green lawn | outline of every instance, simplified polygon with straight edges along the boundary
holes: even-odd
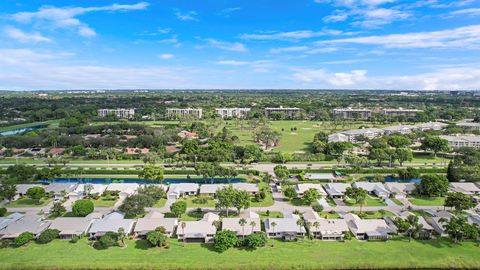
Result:
[[[94,204],[95,207],[113,207],[115,204],[117,200],[118,199],[114,199],[114,197],[109,197],[101,196],[100,198],[96,200],[92,200]]]
[[[153,207],[157,208],[161,208],[161,207],[165,206],[167,199],[165,198],[161,198],[163,199],[158,200],[154,205]]]
[[[478,245],[470,242],[459,244],[454,244],[447,240],[409,241],[405,239],[382,242],[360,242],[355,240],[346,242],[316,241],[281,242],[277,241],[272,245],[253,251],[244,250],[233,248],[223,253],[218,253],[212,250],[211,245],[195,244],[183,245],[175,240],[171,240],[169,249],[150,248],[144,240],[135,241],[131,240],[126,240],[127,248],[114,247],[106,250],[96,250],[88,244],[85,238],[74,245],[65,240],[57,240],[45,245],[31,243],[26,246],[18,248],[6,248],[0,249],[0,268],[5,269],[123,269],[294,269],[340,269],[353,268],[357,269],[420,268],[450,269],[455,268],[480,268],[479,251]]]
[[[202,219],[205,213],[201,212],[194,211],[190,211],[182,215],[182,216],[180,219],[180,220],[185,221],[196,221]],[[175,217],[172,213],[165,213],[165,215],[164,215],[166,218]]]
[[[363,206],[385,206],[387,205],[382,199],[374,197],[368,196],[367,195],[365,202]],[[345,199],[344,201],[347,205],[352,206],[360,206],[360,204],[354,202],[356,201],[352,200],[349,200]]]
[[[384,217],[392,217],[396,215],[391,212],[387,211],[385,211],[383,213],[380,211],[362,211],[362,213],[361,213],[358,211],[353,211],[352,213],[360,216],[365,219],[380,219]]]
[[[318,213],[318,214],[321,218],[330,219],[336,219],[341,218],[339,214],[336,212],[320,212],[322,213]]]
[[[41,207],[45,206],[53,200],[51,199],[41,199],[39,204],[36,204],[35,200],[28,198],[24,197],[14,201],[10,202],[3,207],[10,208],[20,208],[37,207]]]
[[[260,216],[261,220],[263,220],[267,218],[283,218],[283,213],[274,211],[271,211],[268,216],[266,212],[257,212]]]
[[[186,201],[188,209],[189,208],[197,208],[208,207],[210,208],[215,207],[216,201],[211,197],[203,197],[204,198],[208,200],[204,203],[203,202],[201,198],[203,198],[202,197],[192,196],[188,197],[187,196],[184,200]]]
[[[250,204],[250,207],[265,207],[272,206],[274,203],[273,197],[271,193],[269,192],[265,193],[267,194],[264,200],[260,201],[261,202],[256,202],[252,200]]]
[[[426,197],[412,196],[409,200],[412,204],[420,206],[443,206],[445,201],[445,198],[443,197]]]
[[[390,198],[390,200],[394,202],[396,204],[402,206],[403,204],[401,201],[395,198]]]

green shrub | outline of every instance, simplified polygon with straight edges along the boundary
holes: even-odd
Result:
[[[318,203],[314,203],[312,206],[312,207],[315,212],[319,212],[319,213],[323,211],[324,209],[324,207]]]
[[[6,215],[7,211],[7,209],[3,207],[1,208],[0,209],[0,217],[4,217]]]
[[[35,237],[33,233],[29,232],[23,232],[16,238],[15,239],[15,244],[17,247],[25,245],[31,241],[34,240]]]
[[[40,234],[36,241],[40,244],[45,244],[50,242],[59,237],[59,230],[53,229],[48,229],[46,230]]]
[[[264,232],[260,232],[258,233],[254,233],[249,235],[242,241],[242,245],[249,249],[255,249],[260,247],[264,247],[267,243],[268,240],[266,235]]]
[[[87,199],[81,199],[83,200],[79,200],[75,201],[72,207],[72,212],[74,216],[79,217],[84,217],[93,212],[94,210],[94,205],[92,201]]]

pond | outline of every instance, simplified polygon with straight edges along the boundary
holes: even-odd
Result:
[[[30,131],[45,128],[48,126],[44,125],[36,125],[38,126],[33,126],[29,127],[19,128],[3,132],[0,132],[0,136],[6,136],[19,134]]]
[[[157,181],[153,181],[144,179],[126,178],[58,178],[51,180],[40,180],[37,182],[47,183],[70,184],[88,183],[95,184],[125,183],[150,184],[157,184],[161,182]],[[206,184],[213,184],[238,183],[245,182],[245,179],[241,178],[235,178],[231,179],[221,178],[208,179],[196,178],[166,178],[163,180],[163,184],[191,183]]]
[[[403,179],[396,177],[391,176],[387,176],[386,178],[385,176],[385,182],[393,182],[410,183],[420,183],[421,181],[421,179],[419,178]]]

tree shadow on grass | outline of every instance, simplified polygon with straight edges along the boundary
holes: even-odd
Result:
[[[135,247],[136,249],[147,250],[151,247],[151,244],[146,240],[142,240],[144,239],[135,241]]]

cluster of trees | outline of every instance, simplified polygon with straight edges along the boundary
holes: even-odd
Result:
[[[422,175],[422,179],[420,183],[416,187],[416,193],[423,196],[434,197],[443,197],[448,191],[449,184],[448,180],[444,175],[432,174],[426,174]]]
[[[388,136],[371,140],[370,143],[369,159],[376,161],[379,167],[385,161],[387,161],[390,167],[395,161],[399,160],[398,161],[401,166],[406,161],[411,161],[413,157],[412,151],[408,147],[412,144],[411,140],[407,137],[402,135],[394,135]]]
[[[228,217],[230,207],[236,208],[239,213],[243,209],[249,208],[251,202],[251,198],[250,194],[246,191],[235,189],[230,185],[221,189],[216,192],[217,203],[216,204],[216,208],[225,210]]]
[[[123,212],[127,218],[133,218],[145,214],[145,207],[151,207],[159,200],[166,197],[166,192],[162,187],[154,185],[144,185],[138,189],[136,194],[128,196],[123,202],[123,204],[118,209]]]
[[[36,239],[34,234],[30,232],[25,232],[21,233],[18,237],[16,237],[14,241],[14,245],[17,247],[23,246],[34,240],[38,243],[41,244],[45,244],[49,243],[55,239],[59,238],[59,231],[55,229],[45,229],[47,230],[43,231]]]
[[[471,149],[465,148],[457,150],[458,154],[448,165],[447,176],[450,182],[457,182],[461,180],[470,181],[472,182],[480,179],[480,150],[476,149]]]
[[[223,252],[231,248],[236,247],[243,247],[252,250],[260,247],[264,247],[267,243],[267,235],[263,232],[253,233],[249,235],[245,236],[241,238],[237,236],[235,232],[228,230],[221,230],[216,233],[214,237],[214,247],[217,252]],[[250,226],[256,226],[254,224]],[[241,225],[244,226],[245,224]]]

